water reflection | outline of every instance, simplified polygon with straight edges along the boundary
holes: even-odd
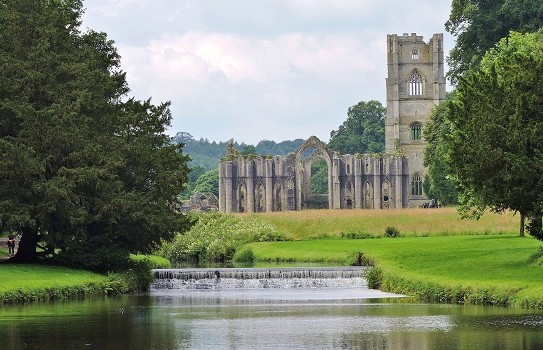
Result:
[[[404,350],[409,349],[543,349],[543,316],[542,311],[472,306],[419,304],[408,299],[357,288],[316,288],[318,289],[218,291],[211,290],[155,291],[148,295],[139,295],[59,303],[1,307],[0,312],[0,349],[253,349],[315,349],[319,348]]]

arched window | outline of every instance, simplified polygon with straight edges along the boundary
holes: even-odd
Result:
[[[422,129],[422,125],[420,123],[416,122],[411,125],[411,139],[414,140],[421,140]]]
[[[411,74],[409,82],[409,95],[414,96],[421,96],[423,93],[423,78],[419,71],[416,68]]]
[[[419,173],[414,173],[412,177],[411,188],[411,195],[417,196],[421,196],[423,191],[422,190],[422,178]]]

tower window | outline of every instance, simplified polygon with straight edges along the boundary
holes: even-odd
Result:
[[[418,70],[414,70],[411,75],[410,77],[409,86],[409,95],[414,96],[421,96],[423,93],[422,89],[423,85],[423,80],[422,76]]]
[[[417,49],[413,49],[411,53],[412,60],[413,59],[419,59],[419,50]]]
[[[411,126],[411,139],[414,140],[421,140],[422,126],[420,123],[413,123]]]
[[[422,179],[419,173],[414,173],[412,177],[411,188],[411,194],[415,196],[421,196],[422,194]]]

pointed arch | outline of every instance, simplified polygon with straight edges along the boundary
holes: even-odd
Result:
[[[422,196],[423,194],[423,181],[422,176],[418,173],[413,173],[411,180],[411,195],[416,196]]]
[[[255,212],[262,212],[266,211],[266,201],[265,188],[261,181],[257,186],[255,192]]]
[[[352,183],[350,179],[348,179],[345,184],[344,190],[344,194],[345,208],[348,209],[352,209],[353,207],[353,187]]]
[[[364,208],[367,209],[373,209],[374,207],[373,194],[373,187],[369,181],[365,181],[363,189],[364,193]]]
[[[237,195],[237,212],[241,213],[246,211],[247,207],[247,192],[245,184],[240,184],[238,188]]]
[[[415,69],[411,72],[409,80],[409,95],[412,96],[422,96],[423,94],[423,77],[419,70]]]
[[[381,187],[382,195],[381,193],[382,203],[382,208],[385,209],[389,209],[391,206],[391,201],[392,203],[391,196],[391,186],[389,180],[384,180]]]

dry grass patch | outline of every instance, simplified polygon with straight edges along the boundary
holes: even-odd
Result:
[[[247,214],[238,214],[244,216],[253,215],[276,226],[280,231],[287,232],[291,238],[296,240],[340,237],[350,234],[376,236],[383,236],[387,227],[396,227],[402,236],[423,236],[481,234],[517,233],[519,226],[519,216],[510,212],[502,214],[487,213],[479,220],[461,220],[455,208],[423,209],[415,209],[377,210],[312,210]]]

